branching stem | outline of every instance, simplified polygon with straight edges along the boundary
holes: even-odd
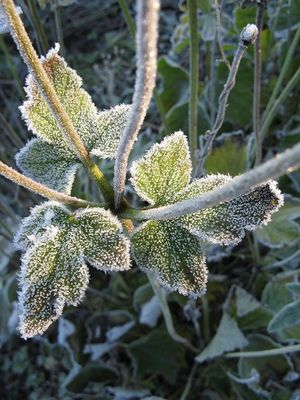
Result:
[[[90,175],[96,182],[99,186],[106,200],[111,201],[113,197],[113,191],[102,172],[90,157],[88,152],[68,115],[62,105],[59,98],[34,49],[25,29],[21,19],[16,10],[13,0],[1,0],[4,9],[9,22],[11,33],[21,55],[27,65],[29,70],[32,74],[42,94],[57,123],[65,135],[76,154],[88,170]]]
[[[61,193],[51,189],[23,175],[7,165],[0,161],[0,175],[2,175],[13,182],[46,198],[67,204],[71,205],[75,207],[81,207],[94,206],[97,204]]]
[[[257,186],[264,183],[270,179],[280,176],[293,171],[300,167],[300,143],[276,156],[270,160],[239,176],[237,176],[223,186],[205,193],[201,196],[182,201],[178,203],[153,209],[145,210],[131,210],[124,213],[126,217],[138,220],[145,220],[149,219],[160,220],[178,217],[200,211],[224,202],[229,201],[248,192]]]
[[[228,60],[224,51],[222,43],[221,28],[221,7],[218,1],[219,0],[215,0],[215,4],[216,22],[216,38],[221,56],[222,59],[224,63],[227,67],[230,72],[230,70],[231,66]]]
[[[136,37],[137,59],[137,67],[135,87],[133,98],[133,104],[129,120],[120,141],[117,153],[114,174],[114,185],[115,207],[118,208],[122,199],[124,191],[128,161],[131,150],[138,133],[141,127],[147,111],[155,84],[157,61],[157,45],[158,29],[159,9],[160,5],[159,0],[137,0],[137,32]]]

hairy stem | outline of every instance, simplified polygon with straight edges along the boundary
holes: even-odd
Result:
[[[261,78],[262,66],[261,47],[260,36],[263,24],[263,16],[264,10],[263,5],[258,4],[256,12],[256,25],[258,28],[258,35],[257,39],[255,43],[254,60],[254,85],[253,108],[253,128],[255,135],[255,146],[256,150],[255,165],[260,165],[262,158],[262,147],[260,131],[260,117],[261,95]]]
[[[157,44],[158,30],[159,8],[160,5],[159,0],[137,0],[137,33],[136,37],[137,59],[137,67],[135,87],[133,98],[133,104],[129,120],[120,141],[117,153],[114,172],[114,184],[115,208],[119,208],[124,191],[128,161],[131,150],[135,140],[144,120],[151,98],[155,82],[157,62]]]
[[[85,207],[90,206],[96,204],[87,201],[58,192],[47,187],[23,175],[7,165],[0,161],[0,175],[1,175],[13,182],[46,198],[74,206],[75,207]]]
[[[198,1],[196,0],[188,0],[188,10],[189,32],[189,40],[190,48],[189,65],[190,63],[189,72],[189,113],[188,111],[189,129],[188,136],[189,140],[189,144],[193,166],[195,166],[197,158],[196,156],[198,145],[198,102],[199,62],[198,35],[197,5]]]
[[[16,10],[13,0],[1,0],[4,9],[9,22],[11,33],[21,55],[27,65],[29,70],[32,74],[42,94],[57,123],[67,138],[76,154],[88,170],[90,175],[96,182],[100,188],[106,200],[111,201],[113,197],[113,190],[106,180],[102,172],[92,160],[79,135],[76,131],[71,120],[62,105],[59,98],[54,89],[52,84],[39,59],[25,30],[23,23]]]
[[[126,0],[119,0],[119,4],[121,9],[122,9],[123,15],[129,30],[130,34],[133,39],[135,39],[135,35],[136,33],[134,20],[131,15],[129,9],[128,5]],[[164,107],[157,89],[154,87],[153,91],[153,95],[155,103],[159,113],[165,130],[165,134],[171,133],[170,132],[170,128],[166,117],[166,113]]]
[[[201,159],[197,167],[197,176],[202,175],[206,158],[210,153],[212,149],[213,143],[217,134],[222,126],[224,121],[226,109],[228,102],[228,98],[231,91],[235,85],[237,72],[242,58],[249,44],[254,42],[256,38],[245,40],[244,32],[248,29],[245,27],[241,34],[240,39],[230,70],[226,83],[225,82],[224,88],[219,97],[219,106],[216,118],[211,131],[208,130],[205,144],[201,150]]]
[[[201,196],[182,201],[178,203],[153,209],[145,210],[131,210],[125,213],[128,218],[139,220],[151,219],[160,220],[172,218],[197,212],[224,202],[229,201],[250,191],[257,186],[264,183],[270,179],[280,176],[293,171],[300,167],[300,144],[297,145],[276,156],[270,160],[239,176],[237,176],[223,186],[205,193]]]

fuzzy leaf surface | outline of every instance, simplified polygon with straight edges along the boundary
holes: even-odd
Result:
[[[161,143],[153,145],[143,158],[133,163],[131,170],[131,182],[134,188],[140,197],[151,204],[160,205],[168,204],[178,192],[185,188],[189,182],[191,177],[191,161],[187,141],[185,135],[180,131],[164,139]]]
[[[175,290],[184,295],[190,294],[196,296],[203,294],[205,292],[208,272],[206,266],[205,258],[202,252],[199,241],[196,237],[192,235],[185,229],[172,223],[165,221],[160,222],[154,221],[148,221],[138,229],[135,232],[132,237],[132,249],[134,258],[141,269],[148,271],[155,275],[159,282],[167,288]]]
[[[27,250],[22,260],[22,270],[20,282],[22,290],[20,297],[20,304],[22,310],[20,328],[22,335],[26,338],[44,332],[50,324],[60,316],[65,304],[76,305],[82,298],[88,283],[88,270],[84,262],[88,262],[96,268],[104,271],[119,270],[125,270],[130,267],[129,250],[129,245],[121,230],[121,225],[115,217],[108,211],[98,208],[92,208],[71,213],[68,209],[55,202],[49,202],[32,210],[32,215],[26,218],[16,238],[18,246]]]
[[[79,167],[79,162],[69,150],[47,142],[46,142],[38,138],[29,141],[20,151],[16,156],[16,162],[18,166],[26,176],[51,188],[64,193],[70,194],[75,177],[76,172]]]
[[[202,239],[207,240],[212,243],[228,245],[238,243],[245,236],[245,230],[253,230],[262,225],[267,224],[270,220],[271,216],[283,203],[283,198],[274,181],[270,181],[247,193],[232,200],[198,212],[177,218],[174,221],[187,229],[192,233],[198,236]],[[221,186],[233,178],[223,175],[213,175],[206,178],[193,181],[190,185],[175,197],[174,202],[176,202],[195,197]]]

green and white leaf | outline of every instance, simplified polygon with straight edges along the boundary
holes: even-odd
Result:
[[[283,307],[272,319],[268,325],[268,332],[271,333],[279,331],[283,329],[298,325],[300,322],[300,300],[297,300],[292,303],[290,303]]]
[[[137,229],[133,234],[131,238],[133,255],[137,263],[142,270],[152,273],[158,280],[161,285],[185,295],[199,296],[205,293],[208,273],[206,266],[205,257],[200,246],[199,240],[185,229],[173,223],[166,221],[159,222],[155,221],[148,221]]]
[[[38,182],[58,191],[70,194],[71,192],[76,173],[79,167],[79,162],[69,150],[56,144],[48,143],[38,138],[36,138],[29,141],[16,155],[16,161],[17,165],[25,175]]]
[[[22,261],[22,270],[20,280],[22,290],[19,297],[19,302],[21,311],[20,318],[20,332],[25,339],[44,332],[52,322],[59,318],[65,305],[76,305],[81,301],[87,287],[89,279],[89,274],[88,269],[83,260],[76,252],[68,252],[65,244],[68,234],[67,230],[62,230],[54,229],[51,233],[26,252]]]
[[[261,306],[260,302],[253,296],[247,292],[247,291],[240,287],[237,287],[235,292],[236,296],[236,301],[237,315],[238,317],[242,317],[257,309]]]
[[[143,158],[133,163],[131,170],[131,182],[135,190],[140,197],[151,204],[160,205],[164,205],[172,202],[174,196],[188,185],[191,177],[191,161],[187,141],[183,132],[179,131],[170,136],[166,137],[161,143],[153,145]]]
[[[48,232],[49,228],[54,227],[52,226],[60,227],[64,225],[66,217],[69,213],[68,209],[60,203],[53,201],[48,201],[31,209],[31,212],[29,216],[23,219],[17,232],[14,238],[14,243],[17,248],[21,250],[27,250],[31,246],[32,246]]]
[[[81,88],[82,80],[73,69],[69,68],[63,58],[58,55],[59,45],[56,45],[55,48],[50,50],[45,58],[42,58],[42,64],[62,104],[70,118],[75,128],[79,133],[83,141],[86,142],[88,137],[96,130],[97,110],[88,93]],[[20,108],[22,116],[27,123],[29,129],[36,135],[41,137],[48,142],[69,147],[67,142],[61,129],[54,118],[32,75],[30,73],[27,78],[25,90],[26,90],[28,98]]]
[[[121,104],[114,107],[109,110],[99,112],[97,119],[97,128],[87,139],[87,146],[90,151],[91,149],[91,154],[103,158],[115,158],[119,143],[121,137],[128,121],[131,109],[130,105]]]
[[[201,363],[209,359],[215,358],[227,352],[232,351],[236,349],[240,349],[248,345],[248,341],[242,332],[239,328],[235,320],[230,317],[225,311],[224,313],[219,326],[215,335],[211,341],[199,355],[194,359],[198,362]]]
[[[23,337],[30,337],[43,332],[55,320],[60,316],[65,304],[75,305],[81,300],[88,283],[88,270],[84,262],[88,262],[95,268],[106,271],[130,269],[129,242],[122,233],[122,227],[118,220],[108,211],[98,208],[93,208],[77,211],[73,214],[58,203],[49,202],[32,210],[32,214],[26,218],[16,238],[16,242],[20,248],[28,248],[22,260],[20,283],[22,291],[20,295],[20,304],[22,310],[20,328]]]
[[[180,225],[199,237],[212,243],[228,245],[237,243],[241,241],[245,234],[245,230],[254,230],[260,226],[266,224],[270,221],[271,215],[278,210],[283,203],[283,197],[281,193],[278,189],[275,181],[270,181],[247,193],[232,200],[198,212],[174,219]],[[175,196],[173,202],[176,202],[195,197],[221,186],[233,179],[225,175],[212,175],[206,178],[196,180]]]

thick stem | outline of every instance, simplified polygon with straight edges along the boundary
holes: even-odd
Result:
[[[261,49],[260,36],[263,24],[263,16],[264,10],[263,5],[258,4],[256,14],[256,24],[258,28],[258,35],[257,39],[255,43],[254,62],[254,85],[253,108],[253,128],[255,135],[255,142],[256,152],[255,165],[260,165],[262,158],[262,144],[260,132],[260,124],[261,120],[260,116],[261,96],[261,80],[262,64]]]
[[[0,175],[2,175],[6,178],[13,182],[46,198],[67,204],[71,205],[75,207],[86,207],[91,205],[95,206],[96,204],[74,197],[61,193],[51,189],[26,177],[7,165],[0,161]]]
[[[189,39],[190,47],[190,53],[189,62],[190,64],[189,71],[189,131],[188,136],[189,140],[189,144],[193,166],[195,166],[197,158],[198,138],[198,102],[199,68],[199,64],[198,31],[197,8],[198,0],[188,0]]]
[[[152,219],[159,220],[174,218],[203,210],[224,202],[229,201],[250,191],[257,186],[264,183],[270,179],[280,176],[293,171],[300,167],[300,144],[296,144],[293,148],[287,150],[268,161],[241,175],[234,178],[226,184],[216,189],[209,191],[201,196],[182,201],[178,203],[153,209],[145,210],[133,210],[123,213],[129,218],[140,220]]]
[[[53,86],[40,61],[25,30],[23,23],[16,10],[13,0],[1,0],[4,9],[9,22],[11,33],[21,55],[33,76],[42,94],[58,125],[61,129],[70,143],[74,151],[85,166],[93,179],[97,182],[106,200],[111,201],[113,197],[113,191],[100,170],[90,157],[88,152],[68,115],[62,105],[58,96],[55,91]]]
[[[159,8],[160,5],[159,0],[137,0],[137,33],[136,37],[137,57],[137,69],[135,87],[133,98],[133,104],[129,120],[120,141],[117,154],[115,166],[114,184],[115,200],[115,208],[119,207],[124,192],[128,160],[132,147],[143,122],[151,99],[152,93],[155,83],[157,60],[157,44],[158,30]]]

